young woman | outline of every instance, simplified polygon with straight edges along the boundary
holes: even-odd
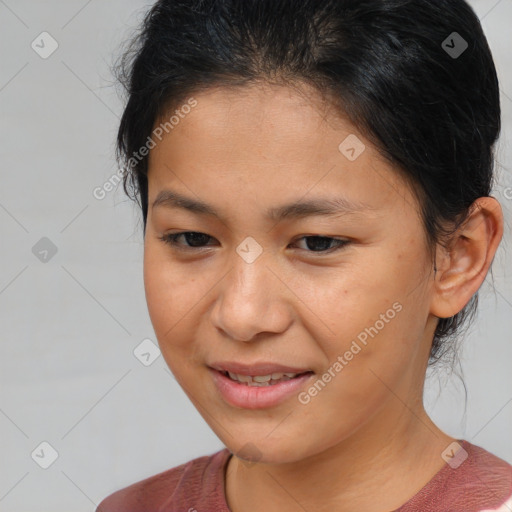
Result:
[[[426,366],[450,355],[454,341],[475,311],[477,292],[485,278],[503,234],[503,215],[499,202],[490,196],[493,182],[493,150],[500,131],[499,87],[493,60],[477,16],[464,0],[160,0],[153,6],[120,68],[129,96],[118,134],[119,156],[126,170],[125,189],[141,206],[144,229],[144,281],[149,312],[163,356],[180,385],[226,448],[143,480],[105,498],[97,512],[230,512],[352,511],[379,512],[512,510],[512,466],[483,449],[445,434],[426,414],[422,400]]]

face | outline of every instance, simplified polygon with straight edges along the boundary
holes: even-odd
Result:
[[[307,96],[291,88],[266,85],[235,90],[217,89],[194,96],[197,103],[154,147],[149,156],[149,205],[145,238],[144,277],[149,314],[164,358],[180,385],[218,437],[233,452],[269,463],[294,462],[356,439],[364,433],[395,429],[405,402],[412,409],[419,407],[430,342],[435,326],[431,313],[430,262],[415,197],[396,170],[383,160],[373,146],[347,119],[337,116],[306,88]],[[273,380],[263,387],[243,385],[220,373],[224,368],[235,373],[263,377],[275,373]],[[281,379],[278,373],[303,374]]]

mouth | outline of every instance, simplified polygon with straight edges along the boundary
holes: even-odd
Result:
[[[273,407],[283,403],[303,390],[308,384],[315,374],[309,370],[299,370],[295,372],[273,372],[268,374],[252,372],[252,374],[242,373],[236,373],[228,370],[209,367],[208,369],[217,390],[223,400],[230,405],[242,409],[261,409]]]
[[[220,371],[221,374],[233,381],[243,385],[254,387],[264,387],[276,385],[308,374],[312,374],[312,371],[307,371],[298,373],[290,372],[277,372],[265,375],[253,375],[255,376],[234,373],[227,371]]]

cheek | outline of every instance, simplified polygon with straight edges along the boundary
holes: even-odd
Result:
[[[183,271],[179,264],[172,264],[168,255],[160,247],[147,243],[144,252],[144,283],[146,299],[149,314],[159,342],[162,346],[183,338],[175,334],[182,330],[187,324],[187,316],[199,299],[202,290],[198,290],[200,280]]]
[[[152,325],[164,360],[176,380],[183,386],[189,387],[192,379],[184,377],[190,370],[189,366],[194,359],[194,346],[190,341],[190,337],[193,332],[192,318],[193,316],[192,289],[196,284],[196,279],[184,278],[183,272],[179,272],[177,268],[169,264],[168,260],[160,254],[161,250],[153,250],[147,247],[144,258],[144,282],[147,306]]]
[[[374,365],[391,372],[412,357],[422,339],[428,314],[428,297],[425,289],[421,284],[423,278],[418,260],[403,257],[391,259],[388,254],[382,254],[365,261],[360,259],[356,265],[339,269],[330,273],[328,282],[311,280],[297,277],[293,287],[299,297],[307,297],[307,307],[301,317],[303,321],[310,317],[310,323],[305,326],[321,346],[329,365],[334,363],[340,355],[350,359],[347,368],[362,368]]]
[[[408,375],[412,372],[421,375],[420,359],[416,357],[421,341],[421,334],[419,330],[415,333],[409,330],[410,321],[406,309],[395,308],[391,307],[383,311],[388,323],[374,315],[370,324],[355,318],[349,321],[353,334],[341,335],[333,344],[324,340],[323,348],[327,356],[328,362],[320,379],[327,373],[329,382],[324,387],[320,385],[306,390],[307,396],[301,396],[305,401],[309,396],[311,409],[317,418],[321,417],[326,432],[332,431],[334,437],[348,433],[359,426],[383,406],[395,394],[404,400],[409,390],[402,386],[401,382],[411,382]]]
[[[411,300],[408,296],[411,290],[411,282],[418,279],[415,269],[400,268],[388,260],[372,254],[366,261],[361,257],[356,263],[329,270],[318,276],[297,275],[289,282],[290,286],[303,301],[310,311],[309,315],[316,319],[319,326],[323,328],[327,337],[354,336],[361,330],[372,325],[397,302],[403,304]],[[388,261],[379,265],[381,260]],[[393,309],[389,316],[394,316]]]

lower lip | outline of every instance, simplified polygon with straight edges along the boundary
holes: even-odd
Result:
[[[310,373],[299,376],[295,378],[272,385],[266,386],[250,386],[236,382],[218,371],[210,368],[209,370],[216,385],[224,400],[233,406],[248,409],[259,409],[273,407],[283,402],[291,396],[298,393],[310,379],[314,374]]]

